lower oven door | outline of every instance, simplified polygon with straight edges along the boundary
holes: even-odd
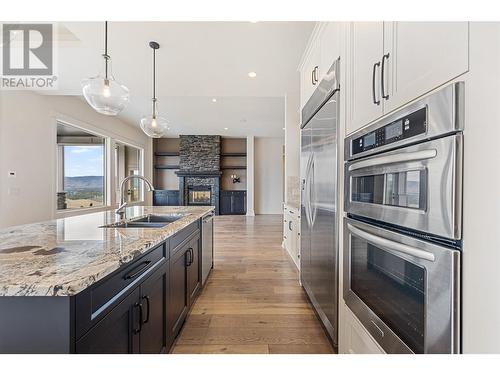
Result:
[[[442,237],[457,240],[461,238],[462,156],[462,134],[456,134],[346,163],[345,180],[345,211],[351,214],[381,221]]]
[[[345,302],[375,339],[387,353],[456,353],[460,352],[459,329],[459,283],[460,252],[390,231],[349,218],[344,218],[344,253],[343,292]]]

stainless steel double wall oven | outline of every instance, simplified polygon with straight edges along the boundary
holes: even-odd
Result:
[[[345,139],[345,209],[347,216],[344,220],[343,294],[346,304],[387,353],[460,353],[460,266],[462,234],[462,170],[464,103],[464,83],[460,82],[450,85],[389,115]]]

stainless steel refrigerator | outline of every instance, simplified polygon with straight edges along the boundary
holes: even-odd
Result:
[[[337,145],[338,141],[338,122],[340,86],[338,81],[340,60],[336,60],[307,103],[302,110],[301,153],[301,244],[300,252],[301,282],[317,313],[335,345],[337,345],[338,327],[338,211],[337,205],[338,161]]]

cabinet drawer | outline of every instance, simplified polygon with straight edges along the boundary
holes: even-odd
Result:
[[[201,220],[196,220],[195,222],[189,225],[181,231],[173,236],[170,240],[170,257],[174,254],[180,249],[179,245],[183,243],[187,238],[191,236],[192,233],[196,232],[199,228],[199,221]]]
[[[76,296],[76,335],[79,337],[98,321],[129,293],[133,287],[154,269],[165,262],[168,257],[168,241],[155,248],[130,264],[118,270],[114,273],[95,285],[88,288]]]

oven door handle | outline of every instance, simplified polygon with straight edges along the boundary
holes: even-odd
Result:
[[[436,157],[437,153],[437,149],[429,149],[425,150],[417,151],[414,152],[400,153],[384,156],[375,157],[367,160],[363,160],[349,165],[348,170],[352,171],[364,168],[389,164],[422,160],[430,159]]]
[[[347,226],[350,232],[363,239],[373,244],[401,253],[416,257],[425,260],[433,262],[435,261],[435,256],[434,254],[418,248],[404,244],[400,243],[381,237],[368,233],[362,230],[357,228],[353,225],[348,223]]]

